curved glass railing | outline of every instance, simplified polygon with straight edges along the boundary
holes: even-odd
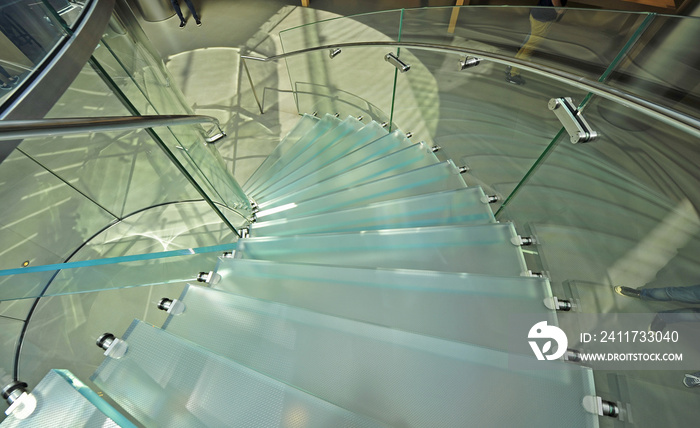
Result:
[[[449,7],[384,12],[318,22],[281,31],[283,53],[273,58],[285,64],[300,113],[359,115],[412,132],[415,139],[440,147],[438,154],[468,168],[465,180],[500,198],[495,205],[498,221],[512,221],[521,235],[533,235],[536,244],[526,251],[528,264],[551,279],[553,295],[573,302],[574,312],[560,314],[560,325],[574,338],[581,331],[600,331],[621,328],[647,331],[655,320],[669,320],[662,331],[679,331],[690,340],[680,347],[686,361],[697,361],[699,355],[690,343],[698,340],[696,301],[661,302],[636,299],[614,293],[615,285],[641,289],[698,284],[700,240],[700,201],[695,190],[700,184],[697,167],[700,120],[697,54],[686,41],[700,37],[700,19],[594,10],[563,10],[543,31],[531,18],[531,9],[504,7]],[[597,393],[620,403],[633,419],[633,426],[655,426],[649,410],[663,403],[663,414],[680,424],[692,422],[693,391],[683,385],[684,371],[677,367],[657,372],[596,369]],[[567,97],[572,99],[572,117],[581,115],[598,137],[587,143],[571,144],[571,123],[551,109],[550,100]],[[272,64],[247,59],[251,80]],[[579,339],[569,346],[588,350],[592,345]],[[534,46],[526,46],[535,34],[542,36]],[[689,374],[694,363],[686,362],[685,368]]]
[[[51,367],[71,368],[78,377],[87,380],[98,363],[73,346],[75,335],[92,337],[95,319],[105,315],[121,321],[145,316],[155,323],[163,321],[161,314],[147,315],[150,294],[176,290],[197,276],[198,271],[212,269],[215,257],[238,240],[237,230],[251,219],[251,205],[227,169],[210,136],[223,136],[215,121],[209,124],[164,122],[124,128],[92,126],[68,133],[15,133],[12,140],[2,139],[7,157],[0,162],[0,178],[3,203],[0,214],[0,290],[0,381],[21,377],[34,386]],[[91,57],[46,115],[32,125],[61,122],[86,122],[96,126],[101,119],[133,121],[145,115],[159,120],[165,116],[193,114],[164,65],[139,28],[127,6],[119,4]],[[8,8],[36,11],[34,26],[19,27],[29,41],[34,36],[48,52],[72,35],[71,26],[80,25],[76,9],[49,9],[61,1],[31,3],[21,1],[0,7],[0,33]],[[38,56],[25,72],[43,73],[48,69]],[[7,92],[3,101],[11,101],[24,89],[20,83]],[[97,312],[92,309],[95,302],[103,301],[103,309]],[[0,61],[11,51],[1,48]],[[25,16],[18,12],[10,17],[17,20]]]
[[[650,321],[663,311],[688,309],[685,303],[651,303],[616,295],[612,286],[648,287],[697,284],[700,223],[697,164],[698,108],[697,61],[687,61],[688,41],[697,40],[700,26],[698,19],[585,10],[565,10],[543,30],[530,17],[530,8],[449,7],[385,12],[319,22],[285,30],[280,36],[291,87],[300,113],[361,115],[413,133],[415,139],[439,147],[438,155],[468,168],[465,180],[496,196],[497,220],[512,221],[521,235],[532,235],[536,244],[526,249],[529,268],[534,266],[551,280],[553,295],[572,302],[573,312],[560,314],[560,325],[568,332],[625,326],[624,313],[639,313]],[[2,376],[42,376],[57,361],[70,361],[79,378],[96,367],[71,346],[71,337],[97,337],[103,326],[90,324],[95,307],[119,312],[117,324],[146,312],[143,302],[161,297],[153,294],[180,285],[222,248],[214,246],[237,238],[226,225],[245,224],[251,205],[234,185],[215,149],[203,143],[205,132],[199,125],[145,130],[90,132],[70,136],[26,139],[0,166],[4,206],[0,239],[5,249],[0,280],[5,285],[0,302]],[[192,114],[133,19],[125,14],[111,22],[88,64],[46,118]],[[656,426],[660,415],[690,427],[696,397],[682,385],[683,371],[635,372],[596,369],[596,393],[617,403],[633,426]],[[571,124],[550,109],[550,100],[568,97],[598,137],[585,145],[570,143]],[[245,61],[252,84],[271,62]],[[687,338],[698,338],[692,323],[681,321],[675,327]],[[690,364],[697,360],[697,349],[683,349]],[[587,348],[581,340],[569,346]],[[648,324],[632,326],[646,332]]]
[[[86,2],[77,2],[65,0],[32,1],[28,0],[6,1],[0,7],[0,105],[10,98],[28,77],[41,67],[50,58],[61,43],[69,38],[72,32],[79,23],[85,10]]]

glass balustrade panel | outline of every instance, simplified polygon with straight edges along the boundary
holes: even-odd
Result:
[[[700,251],[700,201],[695,190],[700,185],[696,166],[698,161],[697,138],[683,129],[595,95],[585,106],[582,115],[599,136],[594,142],[571,144],[566,137],[560,140],[513,195],[497,219],[514,221],[519,230],[529,230],[538,243],[532,250],[533,258],[550,277],[554,295],[575,299],[581,312],[602,315],[586,327],[587,331],[609,328],[617,314],[643,313],[649,321],[637,327],[646,332],[656,317],[667,311],[687,312],[691,317],[695,315],[692,302],[639,299],[617,294],[613,287],[624,286],[639,290],[689,286],[681,291],[693,290],[700,274],[697,256]],[[692,394],[692,390],[681,386],[682,374],[672,370],[640,373],[635,375],[642,386],[629,399],[614,393],[613,399],[628,401],[632,407],[644,407],[658,398],[657,388],[676,384],[679,394]],[[691,417],[682,400],[664,400],[664,413],[688,422]],[[578,334],[581,330],[574,317],[562,316],[559,323],[565,331]],[[697,326],[683,318],[677,325],[669,324],[664,330],[683,329],[697,332]],[[698,358],[696,351],[690,350],[683,354],[684,360]],[[601,381],[607,376],[602,370],[595,375]]]
[[[643,13],[622,13],[613,11],[536,7],[520,7],[516,6],[496,7],[472,5],[461,7],[442,7],[411,9],[404,9],[400,42],[426,43],[468,48],[544,65],[596,80],[603,74],[629,41],[635,37],[648,15]],[[532,74],[514,67],[513,76],[520,73],[524,81],[539,80]],[[505,80],[506,64],[493,64],[494,72],[498,72],[500,80]]]
[[[697,55],[696,45],[692,42],[700,37],[700,20],[696,17],[664,16],[654,16],[634,47],[610,76],[607,83],[611,86],[634,94],[644,99],[697,118],[700,100],[700,88],[697,77],[700,73],[700,67],[696,59]]]
[[[46,3],[27,0],[4,2],[0,7],[0,104],[21,86],[22,82],[41,65],[60,40],[67,37],[67,32],[59,21],[55,12]]]
[[[413,131],[414,137],[440,147],[439,156],[448,157],[459,167],[467,167],[467,172],[463,176],[468,185],[480,185],[488,195],[498,195],[501,200],[494,205],[495,209],[522,178],[562,128],[562,124],[548,107],[549,100],[556,97],[570,97],[581,103],[587,93],[533,74],[524,77],[524,84],[518,85],[507,82],[501,64],[483,60],[478,66],[460,70],[460,58],[457,54],[401,48],[399,57],[412,66],[409,71],[398,75],[393,113],[396,126],[405,131]]]

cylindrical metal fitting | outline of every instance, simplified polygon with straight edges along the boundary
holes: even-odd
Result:
[[[105,333],[98,337],[98,338],[96,342],[96,345],[101,348],[105,350],[109,348],[116,338],[112,333]]]
[[[2,390],[1,394],[3,399],[7,401],[8,405],[12,405],[23,393],[27,392],[26,389],[28,385],[24,382],[18,381],[14,381],[9,384],[5,386]]]
[[[607,416],[615,418],[619,416],[620,412],[619,408],[616,403],[610,401],[602,400],[602,412],[604,416]]]
[[[170,308],[173,302],[173,300],[168,298],[163,298],[157,303],[157,308],[164,311],[168,311]]]

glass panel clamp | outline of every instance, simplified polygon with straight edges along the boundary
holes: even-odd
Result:
[[[171,315],[179,315],[183,313],[185,309],[184,303],[176,299],[163,298],[157,303],[157,308],[164,311]]]
[[[593,131],[574,104],[573,100],[569,97],[553,98],[549,100],[548,108],[553,111],[564,127],[569,135],[571,143],[575,144],[578,143],[590,142],[597,138],[599,134],[595,131]]]
[[[606,416],[616,418],[620,415],[620,410],[618,404],[610,401],[604,400],[600,397],[596,396],[585,396],[582,403],[585,410],[592,414],[596,414],[600,416]]]
[[[15,380],[2,388],[1,393],[2,397],[9,405],[5,412],[8,416],[12,414],[15,418],[20,420],[25,419],[33,413],[36,408],[37,403],[35,397],[28,393],[27,388],[28,385],[24,382]]]
[[[329,57],[332,59],[342,52],[340,48],[333,48],[329,49]]]
[[[201,272],[197,275],[196,280],[199,282],[211,284],[216,284],[220,281],[221,277],[221,276],[213,271],[209,271],[211,272]]]
[[[402,73],[404,73],[410,70],[410,65],[405,63],[402,61],[392,53],[387,53],[384,58],[385,60],[386,61],[393,65]]]
[[[559,298],[555,296],[553,297],[548,297],[543,300],[544,306],[551,310],[567,312],[573,310],[573,305],[571,301],[563,299],[559,299]]]
[[[500,200],[498,195],[485,195],[481,198],[481,202],[487,204],[492,204],[497,202]]]
[[[527,246],[532,245],[536,242],[534,238],[530,237],[515,236],[511,238],[511,243],[516,246]]]
[[[112,333],[104,333],[100,335],[96,341],[96,345],[101,348],[105,350],[104,355],[111,358],[119,359],[125,355],[127,351],[128,347],[127,343],[124,341],[115,337]]]
[[[464,70],[468,68],[474,67],[480,64],[481,60],[481,58],[473,57],[466,56],[464,60],[460,60],[459,62],[460,66],[460,70]]]
[[[564,356],[564,360],[566,361],[577,362],[581,362],[581,352],[575,349],[572,349],[568,348]]]

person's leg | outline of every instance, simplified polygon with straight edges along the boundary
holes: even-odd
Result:
[[[530,16],[531,31],[529,36],[526,41],[515,56],[515,58],[523,60],[529,60],[532,56],[534,51],[537,47],[545,38],[551,26],[552,22],[542,22],[537,20]],[[513,77],[519,75],[520,71],[516,67],[510,68],[510,73]]]
[[[662,311],[657,313],[651,323],[649,330],[654,331],[663,331],[669,324],[682,323],[695,323],[700,322],[700,309],[694,308],[683,308],[674,310]]]
[[[693,304],[700,304],[700,284],[686,287],[665,287],[659,288],[639,289],[639,298],[643,300],[662,301],[674,301]]]
[[[200,19],[196,11],[194,6],[191,1],[192,0],[185,0],[185,2],[192,14],[197,24],[200,24]]]
[[[0,74],[3,75],[6,79],[10,80],[12,77],[1,65],[0,68]]]
[[[171,3],[175,11],[181,22],[185,22],[185,20],[182,14],[179,4],[179,0],[171,0]]]

